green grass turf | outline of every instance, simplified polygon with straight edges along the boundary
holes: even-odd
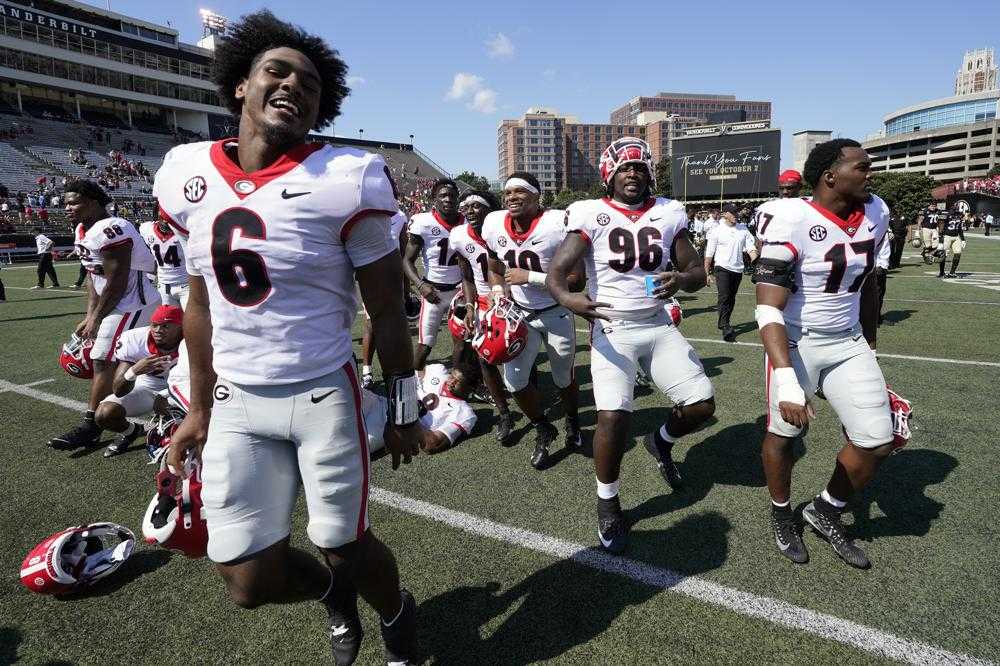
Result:
[[[861,623],[904,637],[981,658],[1000,661],[997,526],[990,517],[997,504],[1000,430],[994,417],[999,368],[883,358],[885,377],[916,406],[919,429],[910,447],[889,460],[853,511],[854,530],[875,564],[867,573],[850,569],[810,532],[805,535],[812,562],[795,568],[774,551],[767,522],[767,497],[759,459],[763,401],[761,348],[712,342],[695,342],[716,388],[718,407],[715,422],[675,447],[687,488],[674,495],[664,486],[638,438],[666,418],[665,401],[652,392],[641,392],[633,425],[634,445],[623,464],[622,499],[634,523],[629,557]],[[77,413],[9,392],[0,394],[0,535],[0,564],[7,573],[0,584],[0,663],[320,663],[328,660],[321,609],[310,602],[242,612],[231,605],[209,564],[143,545],[117,575],[84,597],[61,600],[29,594],[14,574],[28,549],[50,533],[74,523],[111,519],[139,531],[142,513],[153,492],[153,472],[139,452],[106,461],[95,450],[82,455],[48,450],[43,442],[77,422]],[[423,650],[436,663],[864,663],[880,660],[866,652],[541,554],[477,536],[375,504],[371,523],[397,554],[404,582],[419,599]],[[373,482],[380,487],[498,522],[588,545],[595,543],[593,469],[587,454],[571,454],[542,474],[529,468],[530,434],[506,450],[491,442],[492,414],[478,405],[480,435],[439,456],[423,457],[394,473],[384,459],[373,465]],[[1000,291],[927,277],[937,270],[910,259],[890,277],[879,349],[887,353],[998,362]],[[56,362],[57,349],[85,310],[81,294],[22,290],[34,282],[33,270],[2,270],[9,301],[0,305],[0,378],[20,384],[55,378],[37,389],[84,401],[87,384],[63,374]],[[823,402],[794,470],[794,501],[801,504],[826,484],[840,440],[838,424]],[[718,340],[711,289],[684,299],[686,336]],[[1000,281],[1000,242],[972,237],[960,268]],[[578,362],[586,447],[594,424],[586,334],[579,333]],[[742,342],[756,342],[749,283],[745,283],[734,317]],[[377,663],[381,652],[374,617],[365,609],[366,642],[359,663]],[[293,523],[296,543],[308,548],[302,502]],[[76,264],[59,265],[62,284],[73,283]],[[443,334],[433,357],[446,358],[450,343]],[[543,364],[542,386],[552,385]]]

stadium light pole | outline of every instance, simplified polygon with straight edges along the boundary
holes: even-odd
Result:
[[[363,138],[364,129],[362,128],[361,128],[357,131],[359,131],[359,138]]]

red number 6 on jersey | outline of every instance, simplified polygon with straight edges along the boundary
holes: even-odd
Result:
[[[266,240],[266,228],[263,221],[253,212],[244,208],[231,208],[221,213],[213,222],[211,252],[213,269],[221,292],[228,301],[240,307],[250,307],[260,304],[270,295],[272,288],[263,257],[252,250],[231,248],[236,230],[245,239]]]

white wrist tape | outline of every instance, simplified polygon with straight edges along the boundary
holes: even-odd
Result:
[[[773,306],[767,305],[757,305],[755,311],[755,317],[759,329],[763,329],[767,324],[778,324],[785,327],[782,311]]]
[[[124,373],[123,376],[124,379],[129,382],[133,382],[137,379],[137,375],[130,366]]]
[[[787,367],[785,368],[774,368],[772,371],[772,378],[775,385],[777,398],[778,403],[785,402],[804,406],[806,402],[804,391],[799,384],[793,368]]]
[[[391,375],[388,380],[388,412],[389,423],[396,426],[409,426],[419,419],[419,401],[417,388],[418,382],[415,371],[408,375]]]
[[[491,288],[491,293],[497,295],[503,295],[504,291],[504,289],[502,285],[492,285]]]
[[[545,286],[546,273],[542,272],[528,270],[528,280],[529,284],[539,286]]]

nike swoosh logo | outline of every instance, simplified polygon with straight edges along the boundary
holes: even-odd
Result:
[[[532,240],[531,243],[532,245],[537,244],[542,242],[542,239],[535,239],[537,240]]]
[[[281,193],[282,199],[290,199],[306,195],[312,192],[304,192],[288,193],[286,189],[283,189]]]
[[[875,225],[870,225],[869,228],[869,232],[872,232],[876,230],[877,226]]]
[[[651,223],[652,221],[656,221],[662,219],[662,216],[658,217],[651,217],[650,219]]]
[[[311,403],[315,404],[320,402],[333,393],[338,389],[333,389],[319,396],[313,395],[311,397]]]
[[[610,547],[613,541],[611,540],[605,540],[602,534],[598,530],[598,535],[600,541],[604,547]]]

